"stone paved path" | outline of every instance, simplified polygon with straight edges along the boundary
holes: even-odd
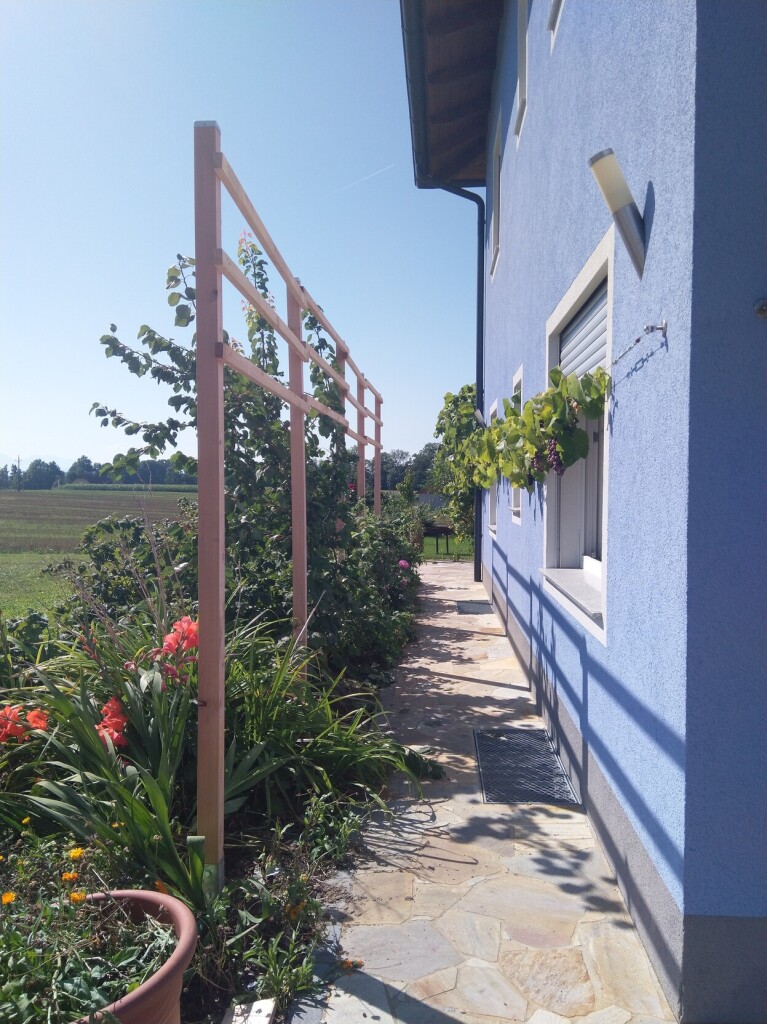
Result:
[[[473,730],[517,723],[541,726],[522,670],[468,563],[430,563],[422,569],[423,595],[417,642],[410,646],[393,687],[383,693],[391,727],[405,744],[431,747],[447,771],[447,779],[425,783],[421,800],[404,784],[390,801],[395,816],[372,823],[365,833],[367,857],[349,877],[339,879],[339,895],[333,910],[337,937],[346,957],[364,962],[360,968],[336,977],[322,1002],[295,1009],[292,1024],[496,1024],[518,1021],[533,1024],[657,1024],[674,1020],[587,819],[580,811],[544,804],[484,804],[476,766]]]

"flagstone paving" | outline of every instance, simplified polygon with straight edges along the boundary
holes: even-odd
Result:
[[[401,742],[429,749],[446,770],[446,778],[425,783],[421,798],[407,782],[391,794],[392,817],[380,816],[365,830],[365,856],[354,872],[337,878],[331,916],[342,955],[363,964],[347,974],[331,968],[331,985],[321,1000],[293,1008],[291,1024],[498,1024],[517,1021],[532,1024],[663,1024],[674,1020],[585,814],[576,809],[544,804],[485,804],[480,788],[472,731],[515,724],[541,727],[524,674],[468,563],[429,563],[422,569],[423,595],[417,638],[384,698],[389,724]]]

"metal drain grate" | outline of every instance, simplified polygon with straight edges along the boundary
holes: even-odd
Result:
[[[580,806],[560,761],[545,730],[516,728],[506,730],[478,731],[474,733],[484,801],[490,803],[522,803],[526,802],[559,803]]]

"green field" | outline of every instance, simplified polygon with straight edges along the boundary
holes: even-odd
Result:
[[[46,566],[62,558],[64,554],[53,556],[34,552],[9,554],[0,552],[0,610],[6,618],[11,619],[23,615],[32,610],[49,613],[68,596],[68,586],[59,578],[43,572]]]
[[[23,614],[31,609],[49,613],[66,595],[66,585],[57,578],[42,572],[45,567],[75,553],[85,528],[108,516],[144,516],[150,521],[174,516],[181,493],[167,490],[156,491],[123,489],[112,491],[100,489],[59,488],[48,491],[17,491],[0,490],[0,609],[8,619]],[[185,495],[193,499],[197,492],[191,487]]]
[[[146,516],[150,521],[172,516],[182,494],[176,491],[120,490],[113,491],[82,488],[59,488],[46,491],[0,491],[0,553],[15,553],[34,552],[55,554],[75,551],[86,527],[108,516]],[[196,491],[190,488],[186,493],[188,497],[195,497]]]

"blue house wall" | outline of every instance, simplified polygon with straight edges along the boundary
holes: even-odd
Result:
[[[543,581],[545,489],[522,495],[521,522],[513,522],[507,485],[499,484],[497,530],[484,532],[482,556],[485,581],[529,670],[560,749],[611,860],[670,1000],[684,1021],[750,1022],[767,1020],[765,917],[767,893],[765,757],[765,482],[765,323],[754,316],[754,303],[765,289],[767,138],[765,69],[767,6],[757,0],[731,4],[685,0],[565,0],[554,36],[548,29],[549,0],[528,0],[527,103],[519,135],[514,134],[518,110],[516,2],[506,5],[488,132],[487,168],[491,168],[498,120],[503,134],[499,250],[492,274],[492,236],[487,241],[484,418],[512,392],[514,376],[521,366],[523,401],[546,386],[547,321],[612,225],[587,158],[608,146],[615,150],[646,224],[646,265],[640,280],[618,235],[614,239],[610,360],[643,337],[613,368],[608,423],[604,631],[589,630]],[[644,325],[668,321],[667,334],[643,334]],[[489,181],[488,222],[500,213]]]

